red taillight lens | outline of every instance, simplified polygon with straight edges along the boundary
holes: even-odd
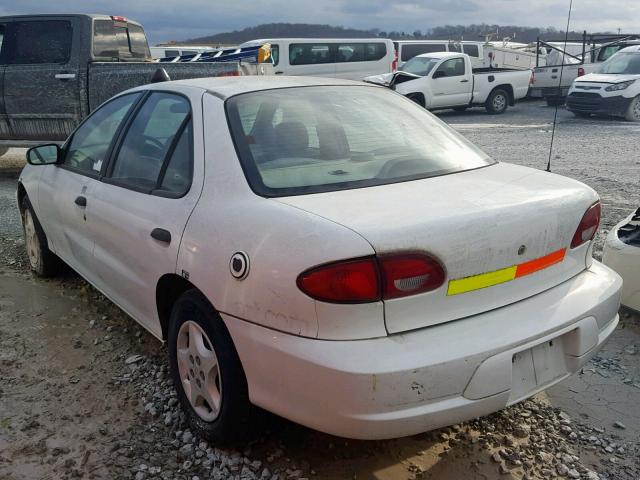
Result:
[[[597,232],[601,216],[601,206],[600,202],[596,202],[587,210],[582,218],[578,227],[573,237],[571,244],[571,248],[575,248],[590,240],[592,240]]]
[[[112,14],[111,18],[113,21],[120,22],[124,22],[126,23],[128,21],[126,17],[122,16],[113,16]]]
[[[580,77],[580,76],[584,76],[586,72],[585,71],[583,67],[579,67],[578,70],[578,72],[577,76]]]
[[[300,275],[297,280],[298,287],[306,294],[317,300],[334,303],[359,303],[374,302],[380,300],[379,276],[376,259],[372,257],[370,258],[340,262],[322,266],[308,270]]]
[[[387,256],[377,259],[373,257],[333,263],[308,270],[299,275],[297,282],[298,286],[304,293],[317,300],[333,303],[365,303],[402,297],[430,291],[439,288],[445,281],[445,271],[438,261],[426,255],[416,254],[400,254]]]
[[[534,85],[535,83],[535,72],[533,71],[532,70],[529,82],[529,85]]]
[[[392,73],[396,71],[397,70],[398,58],[398,52],[397,49],[394,53],[394,59],[392,62],[391,67],[391,71]]]
[[[438,261],[428,256],[416,254],[414,255],[409,254],[381,258],[379,262],[381,267],[383,284],[383,299],[389,299],[403,297],[433,290],[439,287],[443,284],[445,276],[444,270]]]

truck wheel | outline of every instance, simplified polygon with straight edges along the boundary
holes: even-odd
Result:
[[[26,248],[31,270],[37,275],[41,277],[50,277],[54,276],[59,272],[62,262],[54,253],[49,250],[46,236],[35,214],[28,198],[26,195],[22,201],[22,221]]]
[[[171,313],[168,338],[168,349],[170,369],[174,385],[183,408],[187,415],[192,430],[203,437],[215,441],[231,442],[244,439],[250,430],[249,425],[251,409],[246,378],[241,363],[230,336],[220,316],[202,294],[194,289],[186,292],[176,301]]]
[[[564,97],[555,96],[551,96],[545,98],[547,105],[551,107],[560,106],[564,105],[565,101]]]
[[[425,106],[424,98],[421,94],[413,93],[413,94],[406,95],[408,99],[416,103],[422,107],[424,108]]]
[[[640,121],[640,95],[637,95],[631,102],[625,114],[625,119],[628,121]]]
[[[8,152],[9,148],[10,147],[0,147],[0,157],[4,155]]]
[[[489,114],[501,114],[505,112],[507,108],[509,99],[509,94],[504,90],[500,89],[496,89],[491,92],[485,104],[485,108]]]

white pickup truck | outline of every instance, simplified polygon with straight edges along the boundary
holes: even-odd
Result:
[[[502,114],[509,105],[513,106],[515,102],[527,95],[531,77],[531,70],[520,70],[489,68],[473,69],[468,55],[454,52],[437,52],[415,56],[404,64],[401,71],[368,77],[363,80],[387,86],[406,96],[429,110],[452,108],[458,112],[474,106],[484,106],[489,114]]]
[[[595,72],[577,78],[572,84],[567,97],[567,109],[571,111],[577,116],[587,117],[593,114],[613,115],[622,116],[629,121],[640,121],[640,45],[624,48],[599,65]]]

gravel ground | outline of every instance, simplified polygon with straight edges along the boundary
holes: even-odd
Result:
[[[240,450],[206,443],[188,431],[167,373],[165,348],[71,271],[59,279],[43,281],[32,277],[27,271],[20,225],[14,201],[15,184],[24,151],[12,151],[0,160],[0,378],[0,480],[42,478],[227,479],[370,478],[396,480],[408,478],[461,479],[511,478],[515,479],[568,478],[624,480],[640,478],[640,406],[640,317],[623,311],[621,325],[605,348],[583,371],[530,400],[487,417],[410,438],[377,442],[350,441],[318,433],[264,413],[262,425],[256,425],[255,440]],[[583,181],[597,190],[604,201],[603,226],[595,253],[599,255],[605,231],[639,205],[640,157],[636,149],[639,126],[608,119],[578,120],[560,110],[551,170]],[[538,102],[526,102],[495,118],[475,109],[463,114],[444,112],[438,115],[497,159],[545,169],[553,110]]]

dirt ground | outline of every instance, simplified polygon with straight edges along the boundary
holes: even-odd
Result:
[[[27,271],[18,217],[13,198],[23,151],[13,151],[0,161],[0,480],[77,478],[196,479],[210,478],[267,479],[455,479],[533,478],[640,479],[640,316],[623,310],[620,324],[609,343],[584,370],[529,401],[478,420],[408,438],[376,442],[351,441],[322,434],[264,413],[262,425],[256,426],[256,440],[241,450],[199,442],[186,429],[166,373],[166,351],[162,345],[71,271],[54,280],[37,279]],[[597,189],[604,201],[604,232],[639,205],[640,159],[636,145],[640,127],[608,119],[577,120],[561,111],[553,170],[580,180]],[[499,160],[545,168],[546,160],[543,141],[548,141],[552,111],[540,102],[527,102],[496,118],[478,111],[440,116]]]

